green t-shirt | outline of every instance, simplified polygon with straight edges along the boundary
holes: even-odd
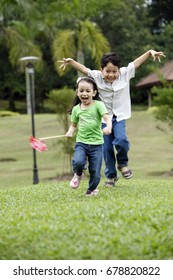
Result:
[[[83,142],[81,143],[96,145],[103,144],[103,133],[101,127],[101,120],[103,115],[107,113],[107,110],[103,102],[95,100],[94,101],[93,105],[86,109],[81,110],[81,105],[79,104],[74,107],[72,111],[71,119],[72,123],[73,123],[77,124],[78,132],[77,130],[76,142]]]

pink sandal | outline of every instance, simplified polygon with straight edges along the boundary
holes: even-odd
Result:
[[[78,188],[80,184],[80,181],[82,176],[79,176],[75,173],[70,183],[70,187],[74,189]]]

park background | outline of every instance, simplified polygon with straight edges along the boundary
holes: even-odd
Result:
[[[55,1],[48,0],[24,1],[0,0],[0,134],[0,164],[1,216],[0,259],[167,259],[173,259],[173,215],[172,163],[173,159],[172,131],[173,117],[173,94],[171,81],[167,83],[159,73],[161,67],[172,59],[173,47],[173,2],[133,0],[70,1],[63,0]],[[150,49],[161,50],[167,55],[160,62],[154,62],[149,58],[137,71],[136,76],[131,82],[132,118],[127,121],[127,134],[131,143],[130,158],[130,165],[134,173],[134,178],[128,181],[121,178],[114,189],[104,190],[104,164],[102,171],[102,178],[99,196],[86,201],[84,195],[87,184],[88,174],[86,170],[81,188],[74,193],[69,188],[69,180],[72,174],[71,159],[74,140],[70,143],[64,139],[47,140],[48,151],[37,154],[39,185],[33,185],[33,154],[28,139],[31,134],[31,115],[27,114],[25,65],[21,63],[19,59],[26,56],[37,56],[40,60],[34,64],[35,119],[36,137],[64,134],[69,124],[69,116],[66,111],[73,97],[77,74],[70,66],[64,73],[56,62],[64,57],[72,57],[93,69],[99,69],[99,60],[103,53],[110,51],[117,51],[122,58],[122,65],[126,65],[140,55]],[[139,89],[135,87],[140,80],[151,72],[157,72],[161,81],[158,87],[149,89],[152,93],[152,107],[148,108],[148,88]]]

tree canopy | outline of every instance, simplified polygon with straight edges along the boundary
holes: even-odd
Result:
[[[135,0],[131,1],[125,0],[74,0],[70,1],[66,0],[7,0],[0,0],[0,65],[1,69],[0,86],[0,99],[8,99],[11,109],[15,107],[13,102],[18,98],[25,97],[25,81],[21,66],[19,62],[19,57],[32,55],[39,57],[41,63],[36,72],[36,76],[35,85],[37,109],[41,110],[43,101],[51,90],[63,88],[65,86],[73,88],[76,79],[76,75],[75,71],[68,72],[62,77],[55,60],[61,59],[65,56],[71,56],[91,68],[99,68],[99,62],[103,53],[109,51],[115,51],[119,53],[122,58],[123,65],[125,65],[139,55],[151,48],[164,51],[168,60],[172,54],[172,29],[173,20],[172,7],[172,1],[165,1],[155,0],[151,1],[141,0]],[[149,67],[143,67],[138,73],[135,82],[143,76],[149,71]],[[132,98],[137,99],[133,94],[134,82],[132,82]]]

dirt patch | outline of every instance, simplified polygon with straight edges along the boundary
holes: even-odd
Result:
[[[11,162],[18,161],[16,159],[12,158],[2,158],[1,157],[0,162]]]

